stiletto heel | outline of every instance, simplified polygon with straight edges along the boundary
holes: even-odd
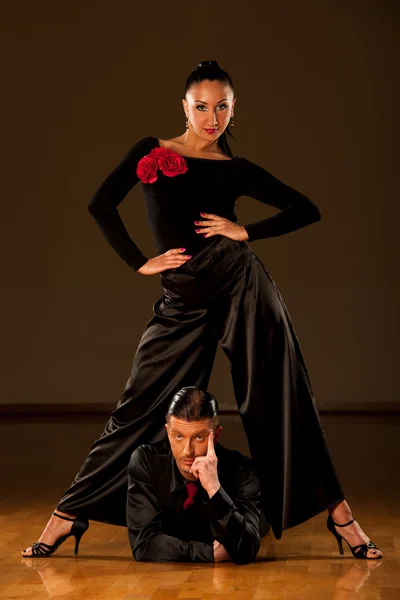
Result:
[[[78,522],[74,522],[73,529],[75,524],[75,527],[76,525],[75,531],[73,534],[75,538],[75,544],[74,555],[78,555],[78,550],[81,538],[86,531],[88,527],[88,523],[87,523],[83,521],[76,521]],[[72,528],[71,530],[72,533]]]
[[[330,515],[329,514],[327,522],[327,526],[329,530],[335,537],[337,541],[340,555],[341,554],[342,556],[344,553],[342,542],[343,539],[341,535],[336,532],[333,521]]]
[[[46,557],[52,555],[65,540],[72,536],[75,538],[75,544],[74,555],[78,555],[78,550],[80,541],[83,535],[87,530],[89,526],[89,523],[87,519],[83,519],[66,517],[53,511],[53,515],[61,519],[73,522],[70,532],[62,536],[52,545],[47,544],[43,542],[36,542],[32,544],[32,554],[25,558],[34,557],[36,558],[41,557]]]
[[[338,544],[339,552],[342,556],[344,553],[343,546],[342,544],[344,539],[348,545],[354,557],[359,558],[371,559],[374,560],[382,558],[382,556],[378,556],[374,557],[367,556],[367,553],[370,548],[374,548],[380,551],[380,550],[371,540],[367,543],[357,545],[352,547],[347,540],[336,531],[335,526],[340,527],[344,527],[353,523],[356,519],[352,519],[348,522],[344,524],[338,524],[334,522],[330,514],[329,513],[327,520],[327,527],[330,532],[334,535],[336,539]]]

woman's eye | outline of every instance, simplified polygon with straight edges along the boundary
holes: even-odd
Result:
[[[181,437],[179,434],[176,434],[175,437],[177,439],[181,439],[182,435]]]
[[[222,105],[218,105],[218,108],[224,107],[225,108],[228,106],[225,104],[220,104]],[[206,108],[205,106],[201,105],[200,105],[195,108],[199,109]]]
[[[204,440],[204,436],[197,436],[197,440],[202,441]]]

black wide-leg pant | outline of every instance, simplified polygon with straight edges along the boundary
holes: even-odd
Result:
[[[191,385],[207,390],[218,342],[229,359],[235,396],[253,460],[257,466],[264,494],[266,514],[276,539],[281,539],[282,531],[301,523],[345,498],[332,462],[314,398],[306,366],[293,324],[281,295],[268,271],[246,242],[235,241],[223,236],[210,237],[208,245],[182,266],[161,273],[162,297],[153,305],[153,316],[146,326],[135,355],[131,373],[119,402],[99,439],[95,441],[83,465],[57,507],[61,511],[112,524],[126,525],[127,469],[131,454],[140,444],[152,442],[165,437],[165,414],[173,395],[184,386]]]

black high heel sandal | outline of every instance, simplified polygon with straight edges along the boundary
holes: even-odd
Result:
[[[71,536],[75,536],[75,544],[74,555],[78,555],[78,550],[80,541],[83,535],[87,530],[89,526],[89,523],[87,519],[75,519],[63,516],[53,512],[53,515],[61,519],[74,522],[69,533],[62,536],[52,545],[47,544],[43,542],[36,542],[32,544],[32,554],[27,556],[21,555],[25,558],[36,557],[46,557],[52,555],[65,540]]]
[[[345,540],[349,547],[354,557],[359,558],[372,559],[370,560],[382,559],[382,555],[374,557],[367,556],[367,553],[370,548],[374,548],[380,551],[380,550],[370,539],[370,542],[354,546],[350,546],[350,544]],[[330,532],[334,535],[338,543],[339,551],[342,556],[344,553],[342,542],[344,538],[336,531],[335,526],[340,527],[344,527],[353,523],[356,519],[352,519],[348,522],[344,524],[338,524],[334,522],[330,514],[329,513],[327,520],[327,527]]]

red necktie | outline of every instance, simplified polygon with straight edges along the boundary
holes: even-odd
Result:
[[[187,491],[188,493],[188,497],[185,501],[183,505],[183,509],[187,509],[190,507],[194,504],[194,499],[197,494],[199,490],[198,486],[194,483],[190,482],[186,484]]]

